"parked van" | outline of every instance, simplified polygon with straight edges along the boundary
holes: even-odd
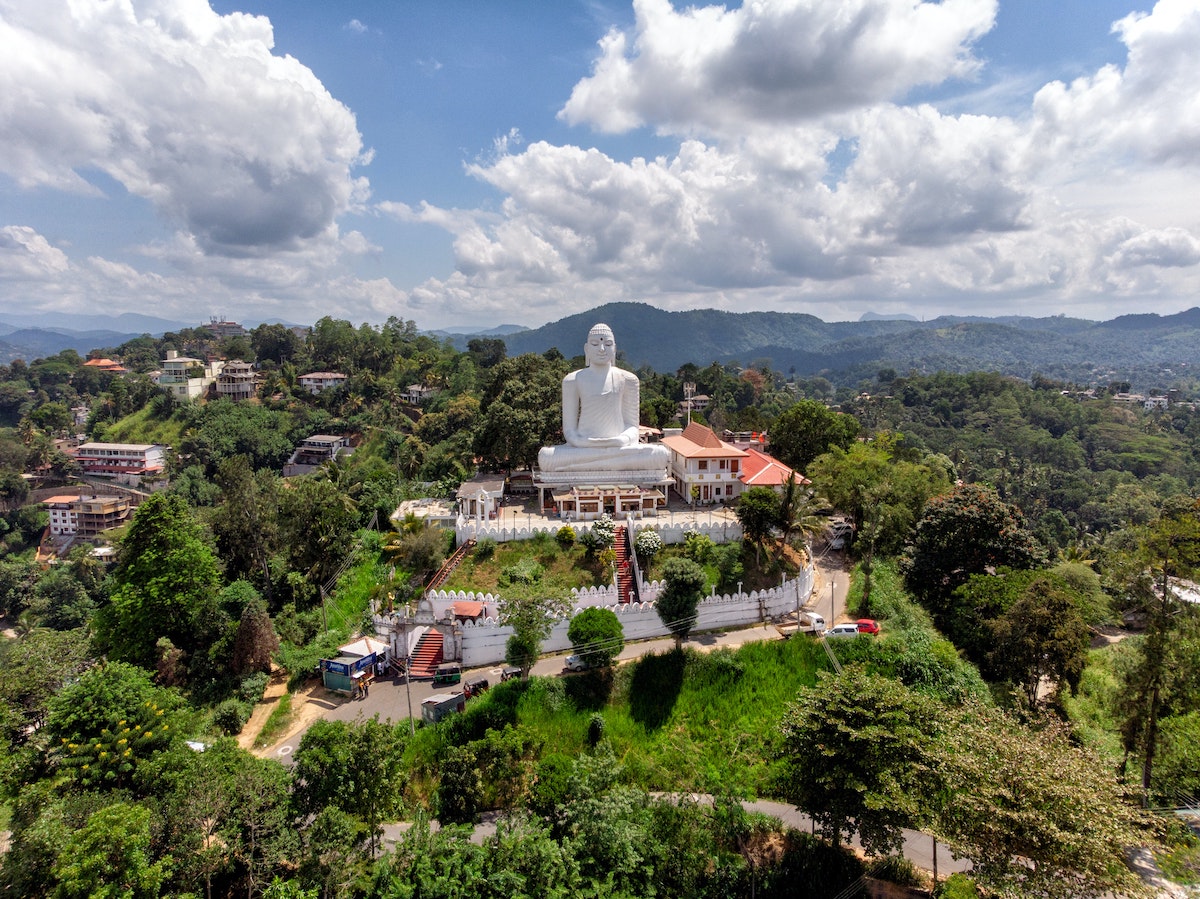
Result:
[[[834,627],[825,631],[824,635],[826,638],[835,637],[853,637],[858,636],[860,632],[856,623],[851,622],[834,625]]]
[[[433,685],[437,686],[442,685],[455,685],[460,683],[461,679],[461,665],[457,663],[447,663],[438,666],[432,681]]]

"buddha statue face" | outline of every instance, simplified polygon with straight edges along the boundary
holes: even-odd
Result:
[[[615,339],[611,328],[604,324],[597,324],[589,332],[587,341],[585,345],[585,359],[588,365],[598,365],[605,366],[613,364],[616,354]]]

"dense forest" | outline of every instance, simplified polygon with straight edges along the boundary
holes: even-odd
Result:
[[[204,327],[137,339],[90,354],[120,359],[128,373],[99,370],[74,351],[0,367],[0,724],[0,829],[12,832],[0,865],[0,896],[626,896],[833,895],[867,872],[914,884],[921,879],[896,853],[903,827],[931,833],[973,863],[972,877],[943,881],[940,895],[1082,896],[1137,892],[1123,850],[1147,845],[1175,878],[1200,881],[1198,843],[1158,809],[1195,804],[1200,791],[1200,615],[1186,594],[1200,567],[1200,418],[1189,381],[1162,384],[1169,403],[1151,410],[1117,399],[1124,382],[1089,390],[1042,375],[875,370],[848,384],[776,371],[769,363],[684,364],[671,373],[640,367],[643,424],[677,424],[686,383],[708,399],[696,418],[718,430],[766,432],[772,452],[812,481],[804,491],[745,493],[737,511],[747,537],[732,553],[695,539],[679,549],[689,563],[768,573],[783,563],[785,545],[820,555],[831,514],[851,522],[852,605],[883,623],[881,636],[845,641],[838,675],[817,641],[780,641],[703,655],[683,650],[566,679],[537,677],[506,682],[437,727],[322,721],[310,728],[287,767],[235,742],[274,671],[299,692],[319,659],[370,624],[371,602],[405,603],[451,550],[443,533],[388,518],[404,498],[447,497],[467,475],[530,468],[540,446],[560,442],[560,379],[583,361],[554,348],[511,356],[502,338],[473,338],[462,351],[395,318],[378,327],[324,318],[305,334],[274,324],[222,341]],[[101,535],[117,552],[109,564],[81,544],[50,565],[36,561],[48,515],[37,499],[84,480],[66,448],[79,439],[169,445],[167,480],[122,528]],[[176,401],[150,377],[168,351],[255,362],[259,384],[253,401]],[[279,472],[296,444],[313,433],[345,435],[356,451],[307,475],[284,479]],[[741,808],[748,797],[779,798],[811,815],[815,833],[802,834]],[[486,811],[504,812],[496,835],[471,843],[462,829]],[[312,370],[347,374],[343,387],[312,395],[298,380]],[[399,820],[413,826],[384,846],[381,825]],[[671,801],[678,793],[711,794],[713,804]],[[866,862],[845,848],[852,835],[869,851]],[[418,405],[409,386],[429,388]]]

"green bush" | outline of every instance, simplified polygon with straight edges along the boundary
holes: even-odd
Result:
[[[574,545],[576,541],[576,532],[570,525],[564,525],[558,529],[555,535],[555,539],[558,545],[564,550],[568,549]]]
[[[870,876],[902,886],[911,887],[923,887],[923,879],[912,861],[901,855],[891,855],[874,864],[869,872]]]
[[[494,539],[486,538],[477,543],[473,553],[473,558],[477,561],[483,562],[490,559],[494,556],[496,549],[496,543]]]
[[[591,715],[589,721],[587,737],[589,746],[594,747],[598,745],[603,738],[605,727],[605,719],[601,713],[597,712]]]
[[[942,882],[935,893],[936,899],[979,899],[980,893],[971,878],[961,873],[955,873],[946,880]]]
[[[212,720],[213,727],[226,735],[233,736],[239,734],[252,713],[253,707],[249,704],[239,700],[231,698],[223,701],[214,709]]]
[[[269,681],[269,675],[264,672],[255,672],[242,679],[237,691],[239,699],[252,705],[257,703],[261,700]]]
[[[533,558],[525,557],[515,564],[504,568],[499,579],[501,586],[506,586],[515,584],[534,585],[541,581],[545,571],[544,567]]]

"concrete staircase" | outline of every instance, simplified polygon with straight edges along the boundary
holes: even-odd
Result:
[[[473,537],[455,550],[451,557],[447,560],[425,587],[427,591],[435,590],[442,586],[452,573],[476,545],[477,541]]]
[[[410,678],[432,678],[438,667],[443,662],[443,635],[434,628],[430,628],[420,639],[413,654],[410,673]]]
[[[629,603],[633,587],[633,570],[629,559],[628,542],[625,526],[619,526],[615,529],[614,538],[614,548],[617,573],[618,596],[621,603]]]

